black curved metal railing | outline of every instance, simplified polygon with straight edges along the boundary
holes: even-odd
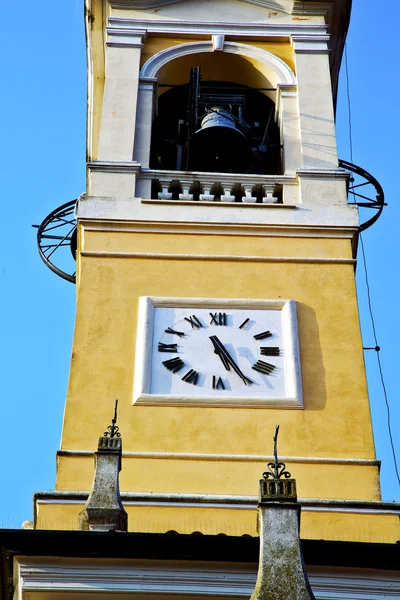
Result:
[[[72,283],[76,283],[75,262],[75,256],[77,245],[77,226],[75,216],[75,207],[78,200],[73,200],[64,204],[53,211],[46,217],[40,225],[34,225],[37,229],[37,241],[39,253],[46,266],[59,276]],[[352,163],[339,159],[339,167],[347,170],[350,174],[348,185],[348,198],[349,204],[354,204],[358,206],[360,213],[360,222],[359,231],[361,232],[373,225],[379,218],[385,205],[383,189],[377,180],[366,170]],[[374,211],[373,216],[364,218],[370,209]],[[172,193],[167,195],[172,197]]]
[[[73,200],[64,204],[53,211],[47,216],[39,226],[33,225],[38,228],[37,235],[37,243],[40,256],[47,267],[51,269],[56,274],[69,282],[76,283],[75,262],[74,264],[77,244],[77,225],[74,212],[77,200]]]

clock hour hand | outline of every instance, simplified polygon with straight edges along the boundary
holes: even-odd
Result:
[[[221,343],[216,336],[210,336],[210,339],[214,346],[214,353],[218,355],[222,362],[224,366],[228,372],[230,370],[230,366],[228,362],[224,353],[225,349]]]
[[[210,340],[211,340],[213,344],[215,349],[215,353],[219,356],[224,365],[227,370],[229,370],[229,364],[233,369],[243,381],[246,385],[254,383],[253,381],[243,374],[243,373],[220,341],[217,336],[210,336]]]

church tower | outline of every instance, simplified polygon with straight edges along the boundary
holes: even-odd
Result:
[[[118,423],[123,436],[121,495],[131,532],[256,536],[257,481],[270,457],[270,440],[276,425],[280,425],[280,455],[296,478],[298,498],[303,510],[300,537],[310,540],[393,543],[399,538],[398,517],[380,501],[379,464],[375,458],[354,278],[359,221],[357,207],[347,204],[349,173],[338,165],[334,112],[339,67],[349,18],[350,1],[318,2],[311,0],[87,0],[86,18],[88,59],[87,189],[77,202],[77,302],[74,340],[55,490],[35,496],[35,528],[75,530],[93,482],[93,452],[118,397]]]

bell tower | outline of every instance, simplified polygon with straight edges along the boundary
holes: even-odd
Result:
[[[124,439],[120,488],[131,532],[256,535],[257,480],[269,458],[268,442],[277,423],[280,427],[280,456],[297,479],[297,493],[303,509],[301,538],[394,543],[399,536],[397,515],[379,500],[379,465],[375,457],[354,280],[359,219],[357,206],[348,204],[349,172],[338,164],[334,117],[338,72],[349,18],[350,2],[219,0],[87,0],[86,16],[88,61],[87,190],[77,201],[77,311],[70,373],[55,491],[35,495],[36,529],[76,529],[93,480],[93,454],[116,397],[119,401],[118,423]]]

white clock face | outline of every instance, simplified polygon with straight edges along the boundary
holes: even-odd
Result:
[[[135,401],[144,404],[236,406],[283,406],[302,407],[300,370],[297,337],[296,305],[294,301],[254,301],[178,299],[154,298],[142,298],[139,313],[139,330],[137,348],[137,364],[135,374]]]
[[[263,397],[270,395],[282,398],[285,394],[284,363],[283,358],[281,312],[249,309],[239,310],[222,306],[209,308],[159,307],[155,311],[152,356],[152,372],[150,392],[156,394],[204,396],[210,394],[217,396],[254,396]]]

